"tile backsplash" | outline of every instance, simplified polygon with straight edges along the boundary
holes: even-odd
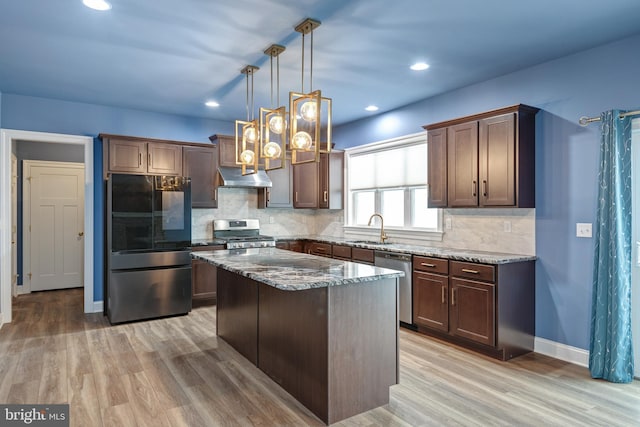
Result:
[[[424,242],[413,242],[407,239],[394,238],[392,230],[388,231],[392,242],[405,243],[414,243],[422,245],[531,255],[535,255],[535,209],[486,209],[444,209],[443,214],[444,224],[450,219],[451,229],[444,228],[442,241]],[[209,239],[213,236],[212,220],[219,218],[256,218],[260,220],[262,234],[280,237],[312,236],[319,235],[335,237],[343,237],[343,210],[285,209],[257,209],[257,190],[241,188],[219,188],[219,209],[194,209],[192,216],[192,239]]]

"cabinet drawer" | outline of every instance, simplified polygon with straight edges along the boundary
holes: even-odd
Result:
[[[192,252],[203,251],[224,250],[226,246],[222,245],[207,245],[203,246],[193,246],[191,249]]]
[[[314,242],[309,244],[307,252],[310,254],[322,256],[331,257],[332,255],[331,244]]]
[[[332,254],[334,258],[339,258],[344,259],[351,260],[352,255],[352,251],[351,247],[338,245],[333,245],[332,250]]]
[[[413,269],[417,271],[423,271],[432,273],[443,274],[448,274],[449,269],[448,266],[448,260],[446,259],[437,258],[420,256],[413,256]]]
[[[351,248],[352,257],[352,261],[356,261],[364,263],[373,264],[374,262],[374,251],[370,249],[359,248]]]
[[[289,250],[290,248],[290,243],[286,241],[277,241],[275,247],[279,249]]]
[[[495,282],[495,266],[482,264],[454,261],[450,261],[451,274],[452,276],[490,282]]]

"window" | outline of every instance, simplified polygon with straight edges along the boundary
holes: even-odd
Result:
[[[428,195],[427,184],[427,155],[426,134],[422,133],[392,140],[346,149],[347,175],[347,188],[346,223],[347,232],[363,232],[367,226],[372,213],[380,213],[384,218],[385,229],[392,230],[392,234],[401,235],[405,233],[407,237],[428,236],[432,232],[441,235],[441,215],[439,209],[428,209],[427,204]]]

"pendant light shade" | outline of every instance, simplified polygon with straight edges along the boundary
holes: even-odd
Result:
[[[331,136],[331,99],[323,97],[320,90],[313,90],[313,30],[321,24],[318,20],[307,19],[295,27],[296,31],[302,34],[302,70],[301,77],[302,85],[301,92],[289,92],[289,113],[291,160],[291,164],[297,164],[320,161],[320,154],[330,152],[332,143]],[[304,93],[305,67],[305,35],[310,35],[310,59],[309,74],[310,92]]]
[[[264,53],[270,57],[271,75],[271,103],[270,108],[260,108],[260,128],[261,132],[260,147],[260,155],[264,160],[264,167],[266,171],[284,168],[286,163],[285,161],[287,138],[287,120],[286,107],[280,106],[279,97],[279,56],[286,48],[275,44],[265,50]],[[276,86],[275,90],[277,102],[274,105],[274,57],[276,61]],[[278,104],[278,108],[273,106]]]
[[[257,174],[259,162],[260,130],[258,120],[253,118],[253,75],[259,68],[252,65],[248,65],[240,71],[245,75],[246,81],[246,98],[247,120],[236,120],[235,125],[235,142],[236,164],[241,165],[242,175]]]

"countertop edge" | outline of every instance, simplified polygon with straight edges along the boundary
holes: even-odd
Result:
[[[427,247],[423,246],[397,243],[381,244],[357,243],[349,239],[344,238],[320,236],[279,236],[274,238],[278,241],[287,241],[300,240],[317,241],[325,243],[389,252],[423,256],[429,256],[459,261],[472,262],[496,265],[538,260],[535,255],[513,254],[462,249]]]

